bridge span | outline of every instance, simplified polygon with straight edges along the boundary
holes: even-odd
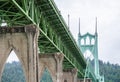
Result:
[[[53,82],[83,82],[84,77],[86,82],[100,82],[96,75],[92,72],[89,73],[90,78],[86,77],[83,76],[85,76],[85,71],[87,66],[87,62],[83,56],[83,54],[76,43],[63,18],[60,13],[60,12],[57,7],[53,0],[0,0],[0,25],[1,23],[0,32],[0,75],[2,75],[4,64],[11,50],[14,50],[21,62],[25,73],[26,81],[27,82],[40,82],[40,79],[45,68],[47,68],[50,72]]]

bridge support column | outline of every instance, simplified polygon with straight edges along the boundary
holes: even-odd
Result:
[[[75,68],[71,69],[63,70],[63,82],[77,82],[77,70],[78,69]]]
[[[19,27],[21,26],[15,27],[11,27],[13,28],[7,27],[0,27],[0,82],[1,80],[2,73],[3,71],[4,65],[11,51],[12,51],[13,49],[16,54],[22,65],[26,80],[26,82],[38,82],[38,54],[37,50],[38,46],[37,42],[39,33],[39,31],[36,26],[32,25],[27,25],[29,26]]]
[[[52,53],[46,54],[48,53],[44,54],[39,54],[39,79],[40,77],[39,82],[40,82],[42,75],[45,69],[47,68],[52,78],[52,81],[55,82],[62,82],[62,77],[63,73],[62,70],[62,66],[63,58],[64,58],[63,54],[59,53],[55,53],[51,54]]]

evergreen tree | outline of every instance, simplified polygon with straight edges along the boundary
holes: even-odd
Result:
[[[4,66],[4,70],[2,74],[2,82],[25,82],[25,78],[23,70],[21,65],[20,62],[14,62],[10,63],[6,63],[5,68]],[[100,71],[100,75],[104,75],[105,79],[105,82],[120,82],[120,66],[117,64],[110,64],[109,62],[105,63],[103,61],[99,61]],[[41,81],[39,82],[52,82],[52,78],[51,78],[50,74],[46,68],[45,70],[42,77],[41,76]]]

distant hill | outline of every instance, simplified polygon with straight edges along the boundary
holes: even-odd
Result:
[[[110,64],[109,62],[105,63],[102,62],[104,61],[99,61],[100,69],[100,73],[102,76],[103,74],[105,78],[105,82],[120,82],[120,65],[116,64]]]
[[[14,62],[10,63],[6,63],[2,76],[2,82],[25,82],[25,77],[20,63],[18,62]],[[100,73],[102,76],[103,74],[105,78],[105,82],[120,82],[120,65],[116,64],[110,64],[109,62],[107,63],[102,62],[104,61],[99,61],[100,65]],[[40,81],[43,82],[51,82],[51,77],[50,77],[48,72],[45,70],[45,72],[42,78],[44,78]],[[48,77],[45,79],[45,78],[47,75]],[[48,80],[50,81],[47,81]]]
[[[18,62],[13,62],[11,63],[6,63],[3,71],[2,78],[2,82],[25,82],[25,78],[21,64]]]

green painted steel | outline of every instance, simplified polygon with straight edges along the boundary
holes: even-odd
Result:
[[[86,67],[88,67],[90,68],[87,63],[82,54],[82,53],[79,48],[74,39],[67,26],[56,5],[53,0],[0,0],[0,22],[1,26],[5,26],[3,25],[7,24],[7,26],[22,26],[30,24],[33,24],[37,26],[40,31],[40,35],[38,40],[39,52],[42,53],[51,53],[60,52],[64,54],[65,58],[64,57],[63,68],[66,69],[73,68],[77,68],[78,70],[78,76],[79,78],[83,78],[87,73],[86,71]],[[89,69],[88,71],[90,78],[94,78],[93,81],[93,82],[97,82],[97,78],[93,71]],[[94,37],[95,36],[89,34],[89,33],[85,35],[87,36],[88,34],[90,37]],[[94,52],[97,53],[98,53],[98,51]],[[96,73],[98,73],[97,71],[96,69]],[[97,67],[99,67],[98,65]]]
[[[77,68],[78,70],[78,77],[84,77],[84,70],[86,67],[86,62],[73,37],[68,29],[68,28],[61,15],[59,10],[57,8],[53,0],[0,0],[0,23],[2,26],[7,23],[7,26],[11,26],[11,27],[16,25],[18,26],[32,24],[38,25],[37,26],[40,31],[40,34],[38,42],[39,49],[41,53],[47,53],[60,52],[64,54],[65,58],[63,63],[64,69],[71,68]]]
[[[91,67],[92,65],[90,64],[91,60],[90,62],[90,57],[87,57],[86,61],[87,60],[86,72],[85,73],[85,78],[88,77],[92,77],[90,78],[94,79],[95,82],[97,81],[95,81],[97,77],[98,81],[99,82],[104,82],[104,78],[100,76],[99,71],[99,67],[98,52],[98,40],[97,25],[97,18],[96,18],[95,33],[94,35],[93,35],[89,33],[87,33],[83,35],[81,35],[80,30],[80,24],[79,27],[78,41],[78,45],[82,52],[83,53],[85,53],[86,50],[89,50],[92,54],[89,56],[93,55],[94,59],[93,58],[94,64],[94,68]],[[94,69],[94,72],[93,70]]]

